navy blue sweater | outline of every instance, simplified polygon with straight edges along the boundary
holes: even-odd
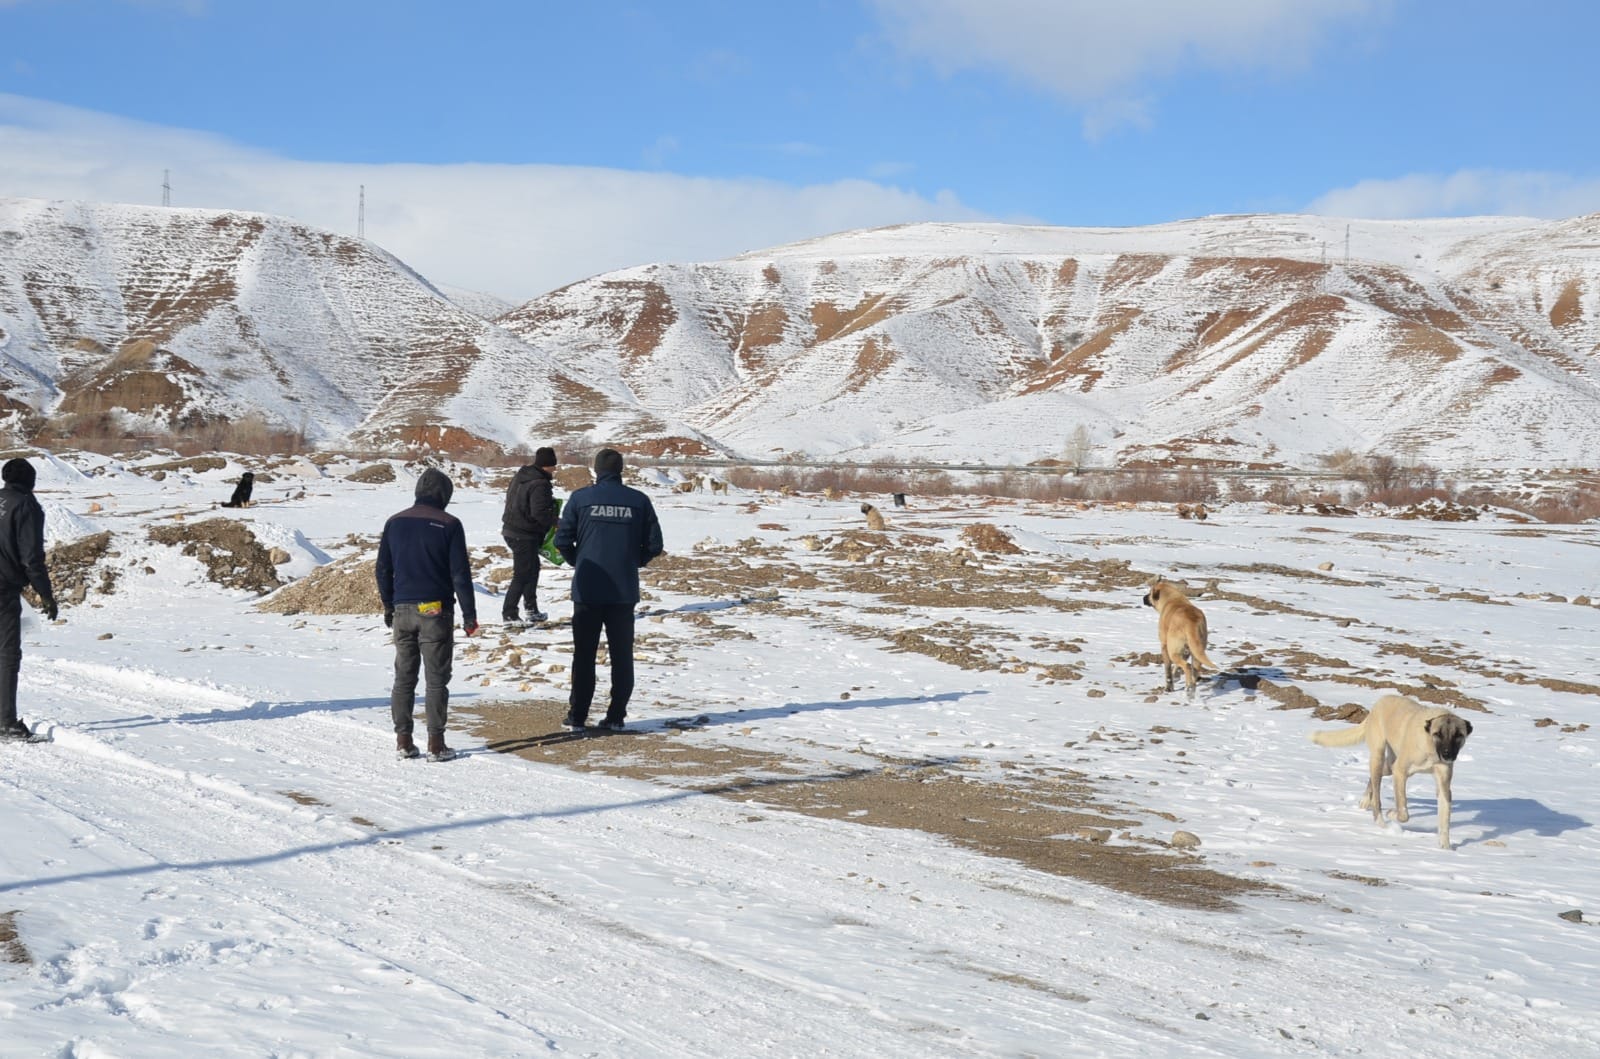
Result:
[[[463,526],[459,520],[445,512],[434,497],[419,497],[417,504],[392,516],[386,523],[380,539],[376,570],[379,593],[386,610],[398,604],[449,600],[453,594],[459,601],[463,627],[477,625],[473,584]]]
[[[604,604],[636,603],[640,600],[638,570],[663,551],[662,530],[650,499],[643,493],[624,485],[619,474],[601,476],[594,485],[575,491],[563,508],[553,543],[572,568],[572,598],[575,603]]]

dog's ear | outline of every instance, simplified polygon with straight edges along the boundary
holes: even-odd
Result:
[[[1465,733],[1468,735],[1472,734],[1473,728],[1471,722],[1463,719],[1462,723],[1465,729]]]
[[[1437,718],[1431,717],[1424,722],[1424,731],[1433,735],[1434,723]]]

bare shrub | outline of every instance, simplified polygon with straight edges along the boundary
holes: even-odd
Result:
[[[69,443],[75,448],[102,454],[119,454],[141,449],[168,449],[181,456],[192,456],[212,452],[229,452],[245,455],[297,455],[307,451],[308,445],[304,430],[272,424],[258,412],[235,419],[217,419],[181,425],[175,428],[154,430],[128,425],[116,412],[102,411],[56,416],[37,436],[38,444]]]
[[[1519,511],[1543,522],[1557,524],[1572,524],[1600,520],[1600,486],[1586,483],[1575,488],[1550,496],[1545,496],[1534,500],[1497,498],[1490,494],[1486,497],[1482,494],[1475,495],[1474,500]]]
[[[1452,503],[1454,499],[1445,491],[1436,487],[1428,487],[1403,484],[1397,484],[1390,487],[1374,491],[1367,496],[1369,501],[1393,507],[1407,507],[1432,501],[1443,503]]]

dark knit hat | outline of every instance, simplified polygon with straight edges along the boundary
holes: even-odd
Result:
[[[622,453],[610,448],[605,448],[596,453],[593,463],[593,470],[596,476],[619,475],[623,472],[624,463]]]
[[[0,480],[7,484],[29,492],[33,490],[36,480],[36,472],[32,465],[24,458],[14,458],[7,461],[0,469]]]
[[[453,493],[453,483],[443,472],[435,468],[428,468],[422,473],[417,482],[414,493],[415,498],[420,501],[435,501],[441,509],[448,505]]]
[[[550,447],[541,447],[536,450],[533,462],[534,467],[544,468],[557,466],[558,461],[554,449]]]

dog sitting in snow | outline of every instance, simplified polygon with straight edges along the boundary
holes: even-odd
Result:
[[[1207,656],[1208,634],[1207,621],[1202,611],[1191,602],[1179,586],[1160,577],[1143,597],[1143,604],[1151,607],[1158,612],[1158,634],[1167,692],[1174,690],[1175,668],[1181,665],[1184,671],[1187,697],[1192,700],[1195,696],[1200,667],[1221,671]]]
[[[248,471],[243,473],[229,501],[225,502],[222,506],[229,508],[241,508],[250,505],[253,489],[254,473]]]
[[[866,517],[868,531],[882,531],[886,529],[886,523],[881,513],[875,506],[870,503],[863,502],[860,506],[860,510]]]
[[[1381,697],[1360,725],[1342,730],[1313,732],[1312,737],[1318,745],[1337,747],[1353,746],[1365,740],[1369,749],[1368,783],[1359,807],[1371,809],[1374,821],[1382,825],[1381,782],[1384,775],[1393,775],[1396,808],[1392,818],[1402,823],[1410,819],[1405,791],[1408,776],[1431,770],[1438,790],[1438,845],[1449,850],[1453,768],[1473,725],[1448,709],[1427,707],[1407,697],[1391,693]]]

